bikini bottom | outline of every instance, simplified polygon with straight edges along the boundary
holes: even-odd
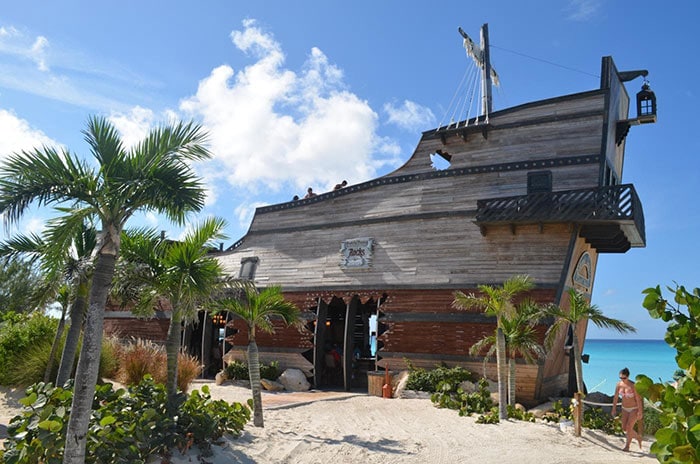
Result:
[[[638,409],[637,407],[621,407],[622,410],[628,413],[630,413]]]

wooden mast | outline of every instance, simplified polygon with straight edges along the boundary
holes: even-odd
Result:
[[[489,44],[488,23],[482,24],[481,35],[482,61],[482,110],[488,121],[488,116],[492,111],[492,87],[491,70]]]

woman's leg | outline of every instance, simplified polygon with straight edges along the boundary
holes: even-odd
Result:
[[[634,432],[633,428],[634,424],[634,420],[632,419],[631,414],[623,409],[621,413],[621,425],[626,435],[626,444],[622,451],[629,451],[629,447],[632,440],[632,435]],[[636,411],[633,411],[632,414],[636,413]]]

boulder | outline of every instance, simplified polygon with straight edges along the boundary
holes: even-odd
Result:
[[[301,370],[293,368],[289,368],[284,371],[277,380],[284,386],[286,390],[293,391],[308,391],[310,388],[310,384],[307,380],[304,374]]]
[[[546,414],[552,412],[554,408],[553,407],[554,403],[550,400],[549,402],[543,403],[532,408],[528,411],[531,413],[538,419],[542,419]]]
[[[408,390],[404,389],[401,393],[399,397],[403,399],[430,399],[431,395],[431,392],[426,392],[414,390]]]
[[[222,385],[227,379],[227,377],[224,371],[220,371],[216,374],[215,379],[215,384],[218,385]]]
[[[261,384],[264,389],[268,391],[272,391],[274,392],[281,391],[285,389],[285,386],[279,382],[274,381],[266,379],[261,379]]]
[[[470,381],[467,380],[460,382],[459,387],[465,392],[463,393],[469,394],[474,393],[478,391],[478,385]]]

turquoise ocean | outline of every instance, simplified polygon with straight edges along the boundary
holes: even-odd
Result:
[[[626,366],[630,371],[630,377],[633,381],[637,374],[645,374],[655,381],[672,381],[674,373],[678,368],[675,362],[676,351],[661,340],[594,339],[586,339],[582,353],[590,355],[589,363],[583,365],[583,371],[584,381],[589,392],[598,391],[609,395],[613,394],[620,370]]]

